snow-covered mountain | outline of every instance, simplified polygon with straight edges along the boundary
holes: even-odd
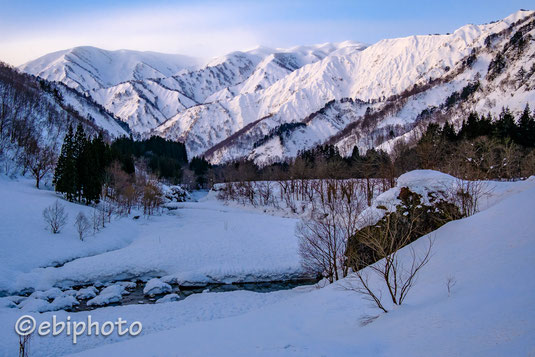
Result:
[[[3,110],[3,128],[4,134],[10,130],[18,130],[19,141],[11,140],[3,140],[3,162],[15,162],[20,159],[21,154],[19,150],[21,146],[25,145],[23,140],[30,138],[41,148],[47,147],[58,153],[69,124],[76,126],[81,123],[89,135],[95,135],[101,131],[106,138],[110,138],[128,135],[130,131],[127,125],[90,98],[63,84],[51,82],[22,73],[7,65],[0,63],[0,105]]]
[[[83,92],[115,85],[130,80],[141,80],[151,78],[167,77],[173,75],[183,69],[199,64],[199,60],[188,56],[126,50],[109,51],[89,46],[83,46],[48,54],[22,65],[20,69],[28,73],[39,76],[50,81],[60,81],[73,88]]]
[[[362,149],[380,146],[389,150],[397,140],[412,135],[424,122],[448,119],[458,122],[471,110],[496,114],[506,105],[514,112],[522,110],[527,103],[535,101],[534,55],[535,13],[531,11],[520,11],[500,21],[482,25],[467,25],[450,34],[417,36],[384,40],[368,47],[354,42],[298,47],[284,50],[260,48],[244,52],[234,52],[193,69],[183,70],[171,76],[133,80],[104,88],[96,87],[88,92],[93,99],[130,125],[133,131],[145,135],[155,134],[185,142],[190,156],[203,155],[215,163],[246,157],[262,164],[294,156],[300,150],[324,143],[336,144],[347,155],[356,144]],[[45,59],[34,61],[48,67]],[[69,80],[60,79],[70,86],[77,87]]]

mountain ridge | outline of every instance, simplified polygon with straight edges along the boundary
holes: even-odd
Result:
[[[185,68],[169,76],[128,80],[111,86],[91,89],[87,93],[98,103],[127,123],[138,136],[158,135],[185,143],[190,157],[204,155],[214,163],[244,158],[254,159],[259,165],[292,157],[300,150],[328,142],[335,144],[346,154],[356,145],[360,148],[379,147],[390,150],[394,142],[414,131],[421,118],[420,113],[427,109],[434,111],[436,121],[439,113],[457,123],[467,110],[480,110],[495,114],[503,106],[509,106],[514,111],[521,111],[527,102],[535,101],[532,75],[526,76],[522,87],[512,83],[511,79],[522,66],[529,67],[533,53],[533,11],[519,11],[500,21],[482,25],[466,25],[447,35],[421,35],[382,40],[370,46],[349,41],[343,43],[293,47],[289,49],[274,49],[260,47],[247,51],[236,51],[194,67]],[[441,105],[453,93],[476,81],[481,84],[468,101],[444,109]],[[282,125],[292,123],[305,124],[285,131],[286,139],[282,143],[280,135],[259,145],[259,141]],[[504,72],[492,77],[488,76],[490,64],[499,53],[507,57]],[[514,36],[519,36],[526,47],[514,53],[505,49]],[[334,101],[329,110],[310,118]],[[385,132],[394,133],[394,138],[385,138]],[[462,64],[471,58],[473,62],[469,65]],[[63,80],[71,87],[76,85]]]

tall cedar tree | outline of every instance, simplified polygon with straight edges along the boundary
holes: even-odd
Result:
[[[56,192],[64,193],[69,201],[73,200],[76,194],[77,168],[76,161],[74,155],[74,151],[73,130],[72,125],[69,125],[68,131],[64,139],[59,159],[55,170],[53,182],[54,183]]]

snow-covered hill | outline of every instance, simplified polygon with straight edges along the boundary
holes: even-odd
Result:
[[[94,89],[106,87],[130,80],[141,80],[151,78],[167,77],[173,75],[181,70],[198,64],[199,60],[191,57],[151,52],[143,52],[128,50],[109,51],[89,46],[83,46],[48,54],[22,65],[20,69],[28,73],[53,81],[60,81],[71,87],[84,92]]]
[[[356,144],[362,149],[380,146],[389,150],[395,141],[411,135],[417,125],[446,118],[458,121],[470,110],[496,114],[506,105],[515,112],[521,111],[527,103],[535,101],[535,69],[533,65],[535,15],[533,11],[519,11],[500,21],[483,25],[467,25],[450,34],[417,36],[384,40],[368,47],[352,42],[280,49],[257,48],[246,52],[234,52],[193,69],[183,70],[173,75],[131,80],[112,86],[92,86],[89,94],[99,103],[129,124],[133,131],[145,135],[154,134],[185,142],[189,156],[203,155],[215,163],[246,157],[262,164],[294,156],[300,150],[324,143],[336,144],[343,153],[349,153]],[[477,83],[475,89],[451,105],[443,105],[452,94]],[[33,73],[45,71],[54,57],[33,61]],[[70,79],[60,77],[68,86],[80,87]],[[84,79],[83,70],[76,70],[79,78]],[[111,79],[102,82],[112,83]]]
[[[535,349],[535,309],[532,302],[535,297],[535,280],[531,278],[535,259],[534,219],[535,177],[520,182],[489,182],[490,194],[481,201],[481,212],[467,218],[450,222],[430,234],[434,239],[433,254],[404,303],[396,308],[384,298],[390,312],[383,313],[360,295],[348,289],[355,281],[350,278],[322,288],[304,286],[292,290],[263,293],[244,291],[196,294],[175,302],[104,307],[92,311],[72,312],[56,311],[36,313],[18,299],[19,309],[8,297],[0,300],[0,347],[0,355],[14,355],[18,349],[18,337],[13,330],[14,322],[28,312],[40,323],[57,315],[58,321],[87,321],[88,315],[101,324],[121,318],[129,323],[140,320],[144,329],[140,336],[119,336],[115,331],[109,337],[82,334],[74,345],[71,336],[63,333],[51,338],[34,335],[30,347],[35,356],[76,354],[91,355],[167,356],[178,354],[192,356],[356,356],[529,356]],[[169,214],[136,221],[125,218],[113,221],[106,229],[81,243],[70,223],[61,234],[53,235],[43,229],[40,211],[57,198],[54,193],[35,189],[29,181],[20,178],[19,183],[0,176],[0,193],[9,199],[10,207],[0,205],[2,216],[7,218],[0,231],[6,240],[0,254],[2,260],[0,289],[8,290],[31,286],[44,291],[52,285],[72,285],[83,279],[107,281],[115,274],[153,273],[163,275],[169,268],[200,273],[235,273],[262,268],[276,270],[298,265],[297,240],[293,235],[295,220],[271,216],[243,208],[225,206],[211,195],[201,202],[187,204]],[[456,180],[451,176],[428,170],[418,170],[401,176],[396,187],[378,197],[374,207],[399,194],[400,187],[409,187],[416,192],[440,189]],[[428,245],[424,236],[399,252],[401,260],[411,259],[411,246],[418,253]],[[71,219],[79,210],[89,213],[90,207],[64,202]],[[366,316],[373,317],[370,324],[362,327],[361,322]],[[447,280],[455,282],[448,293]],[[49,266],[66,261],[65,265],[58,267]],[[27,221],[20,220],[23,211]]]

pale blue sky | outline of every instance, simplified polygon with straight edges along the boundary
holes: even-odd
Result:
[[[371,44],[383,38],[401,37],[415,34],[448,33],[467,23],[484,23],[500,19],[522,8],[533,9],[533,1],[520,0],[494,1],[473,0],[433,1],[342,1],[338,0],[328,1],[261,1],[142,1],[132,0],[108,1],[104,0],[82,1],[49,0],[45,1],[0,1],[0,60],[16,65],[50,52],[81,45],[90,45],[112,50],[122,48],[184,54],[203,57],[212,57],[236,50],[243,50],[259,45],[274,47],[289,47],[294,45],[353,40]]]

